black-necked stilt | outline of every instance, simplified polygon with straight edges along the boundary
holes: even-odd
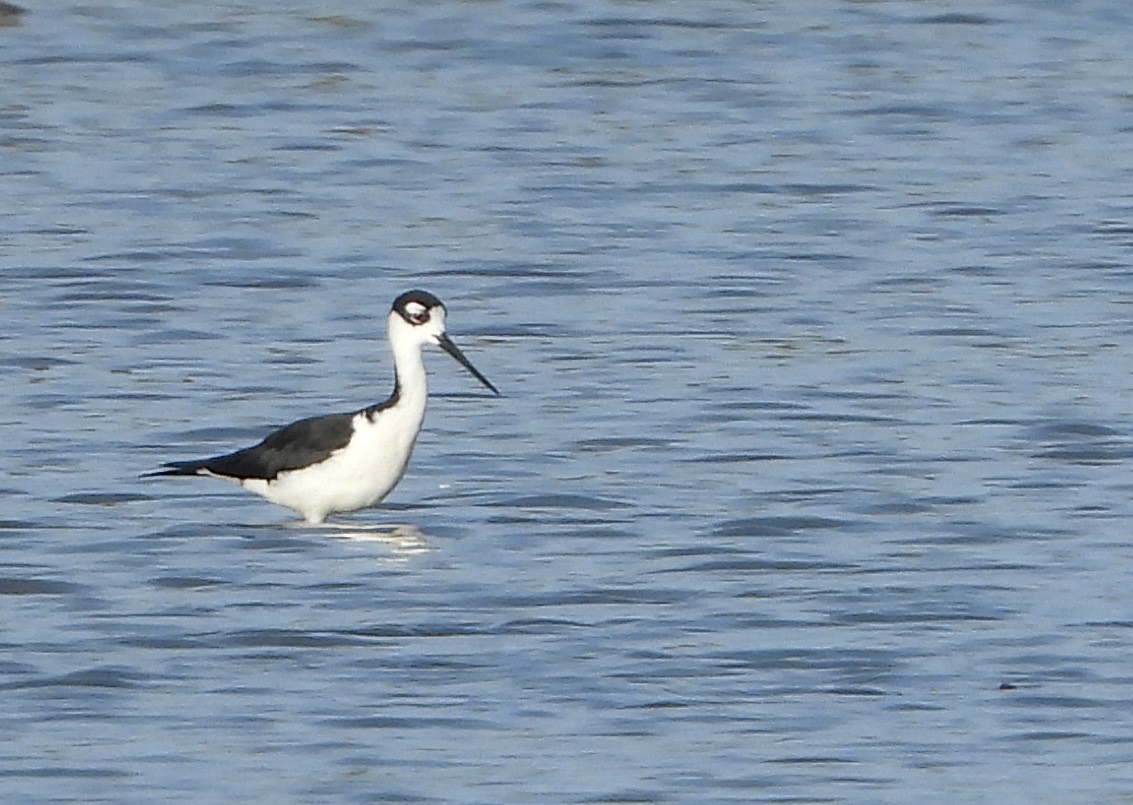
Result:
[[[353,412],[302,419],[273,432],[255,446],[209,459],[168,463],[149,476],[209,476],[228,480],[302,515],[309,524],[322,523],[330,514],[354,511],[377,504],[394,488],[404,473],[423,420],[427,396],[427,382],[421,349],[428,344],[437,344],[495,394],[499,393],[445,334],[446,309],[440,300],[423,290],[405,292],[395,300],[388,318],[389,340],[394,355],[395,386],[387,401]]]

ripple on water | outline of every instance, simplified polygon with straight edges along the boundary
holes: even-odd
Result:
[[[96,667],[54,676],[46,676],[36,675],[19,681],[2,684],[0,688],[11,690],[44,688],[111,689],[133,689],[153,679],[144,674],[116,667]]]
[[[81,584],[56,579],[27,577],[0,577],[0,595],[20,596],[65,595],[81,592],[85,589]]]
[[[782,515],[778,516],[760,516],[727,520],[714,526],[710,532],[712,536],[723,537],[771,537],[795,535],[803,532],[832,530],[841,531],[851,530],[855,522],[846,519],[815,516]]]
[[[1078,420],[1058,420],[1035,424],[1025,428],[1019,439],[1028,446],[1033,457],[1067,464],[1094,465],[1113,464],[1133,457],[1133,441],[1127,435],[1112,427],[1098,423]]]

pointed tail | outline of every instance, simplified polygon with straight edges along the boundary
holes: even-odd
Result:
[[[170,476],[192,476],[200,474],[205,467],[206,462],[198,461],[183,461],[179,462],[172,462],[165,464],[159,469],[155,471],[142,474],[140,477],[144,478]]]

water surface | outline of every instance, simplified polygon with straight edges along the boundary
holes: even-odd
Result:
[[[0,176],[10,208],[0,221],[4,462],[1,575],[4,799],[25,802],[849,802],[1126,802],[1133,794],[1129,631],[1132,306],[1129,11],[1123,3],[962,5],[949,3],[499,2],[382,5],[41,4],[0,32]],[[382,400],[392,379],[383,326],[390,300],[408,287],[426,287],[449,303],[451,334],[504,395],[491,398],[441,354],[429,355],[434,396],[409,474],[383,507],[320,529],[295,527],[288,513],[220,483],[137,478],[164,460],[207,455],[258,440],[271,425]]]

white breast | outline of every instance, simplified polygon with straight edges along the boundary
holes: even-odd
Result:
[[[354,432],[348,444],[324,461],[306,468],[282,473],[273,481],[246,481],[244,486],[273,502],[297,511],[310,523],[320,523],[330,514],[353,511],[377,504],[394,488],[405,472],[424,414],[424,400],[422,394],[421,405],[413,405],[403,397],[395,406],[377,413],[372,422],[365,413],[356,414],[352,421]]]

